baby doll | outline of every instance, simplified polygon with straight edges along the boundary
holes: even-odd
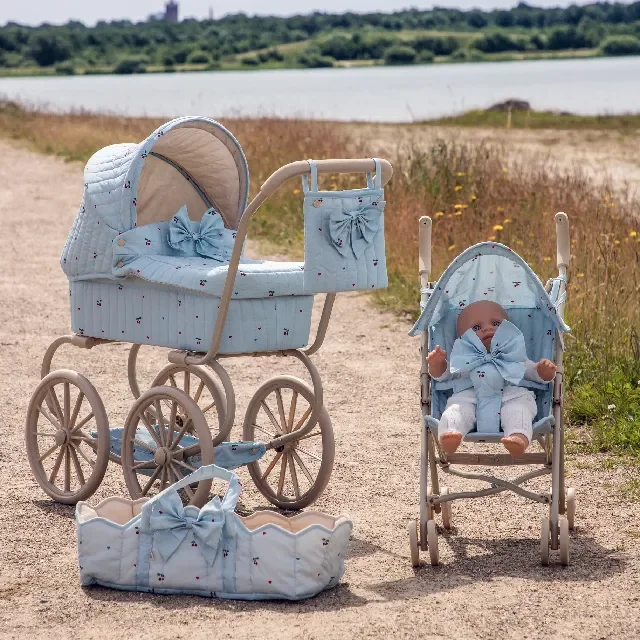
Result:
[[[531,442],[533,420],[537,412],[535,396],[531,390],[517,385],[523,379],[543,383],[553,380],[556,372],[556,365],[546,358],[534,363],[527,359],[523,334],[508,321],[505,309],[495,302],[482,301],[470,304],[461,312],[457,321],[457,337],[451,355],[451,363],[447,363],[447,353],[438,346],[427,355],[429,375],[437,381],[453,379],[455,392],[449,399],[439,425],[439,440],[445,452],[451,454],[455,452],[465,435],[473,429],[477,417],[500,422],[505,436],[500,441],[514,457],[522,456]]]

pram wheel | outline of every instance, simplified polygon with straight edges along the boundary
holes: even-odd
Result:
[[[282,509],[299,510],[312,504],[323,492],[330,478],[334,461],[335,447],[331,420],[324,406],[319,414],[318,422],[309,433],[277,449],[269,449],[264,459],[249,464],[248,469],[257,488],[271,503]],[[257,390],[248,406],[243,427],[243,440],[248,441],[264,440],[266,436],[270,441],[281,435],[303,430],[314,407],[315,397],[310,387],[303,381],[291,376],[280,376],[267,381]]]
[[[559,522],[559,547],[561,564],[564,566],[569,566],[569,550],[570,542],[569,523],[567,518],[562,517]]]
[[[418,535],[419,521],[413,519],[408,522],[408,530],[410,549],[412,567],[417,568],[420,563],[419,546]]]
[[[224,392],[221,386],[212,376],[205,366],[169,364],[158,374],[153,382],[151,387],[170,386],[182,390],[199,406],[211,429],[214,447],[225,439],[228,434],[224,431],[226,415],[226,400]],[[170,408],[171,402],[165,399],[165,405]],[[193,430],[187,432],[193,434]]]
[[[167,386],[151,388],[139,397],[132,407],[126,421],[122,436],[122,465],[126,484],[132,498],[150,497],[195,471],[197,466],[214,464],[214,447],[206,419],[197,404],[182,390]],[[202,508],[207,500],[212,481],[198,482],[196,490],[190,486],[183,489],[191,504]]]
[[[442,517],[443,525],[444,529],[448,530],[452,530],[452,506],[451,502],[442,502],[441,505]],[[440,495],[444,496],[448,495],[449,491],[448,487],[441,487]]]
[[[437,528],[435,520],[429,520],[427,523],[427,540],[430,559],[432,566],[437,566],[439,563],[439,554],[438,539]]]
[[[72,505],[91,496],[101,483],[108,465],[110,440],[108,418],[102,401],[94,386],[82,374],[69,370],[59,370],[51,373],[41,380],[32,397],[28,407],[26,425],[26,442],[29,464],[41,488],[56,501]]]
[[[544,566],[549,566],[550,544],[550,525],[549,518],[543,516],[541,523],[541,536],[540,540],[541,544],[540,548],[541,554],[541,561]]]
[[[567,488],[566,495],[566,514],[568,522],[569,529],[574,530],[575,520],[576,504],[575,489],[571,487]]]

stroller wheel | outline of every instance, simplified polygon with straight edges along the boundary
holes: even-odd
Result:
[[[201,466],[214,464],[214,449],[210,431],[203,413],[193,399],[179,389],[168,386],[150,388],[135,401],[126,420],[122,436],[122,464],[125,481],[130,494],[134,500],[155,495],[174,483],[182,479]],[[184,488],[185,497],[193,506],[202,507],[208,498],[212,482],[208,480]]]
[[[28,407],[26,425],[26,442],[28,458],[32,471],[42,489],[55,500],[64,504],[75,504],[90,497],[98,488],[105,474],[109,459],[110,439],[108,418],[100,396],[89,380],[77,372],[69,370],[58,370],[47,375],[36,388]]]
[[[566,514],[568,522],[568,526],[570,530],[574,530],[575,520],[576,504],[575,489],[571,487],[567,488],[566,497]]]
[[[429,520],[427,524],[427,535],[428,547],[430,558],[431,564],[436,567],[439,563],[439,557],[438,538],[437,529],[436,525],[435,520]]]
[[[409,543],[410,547],[411,561],[413,567],[417,568],[420,563],[418,532],[419,521],[411,519],[408,524]]]
[[[541,528],[540,547],[541,555],[541,561],[544,566],[549,566],[550,540],[550,526],[548,517],[542,517]]]
[[[441,503],[442,515],[443,527],[447,530],[451,530],[452,526],[452,506],[451,502],[445,502]],[[440,496],[445,496],[449,494],[449,490],[448,487],[442,487],[441,489]]]
[[[335,451],[333,431],[328,411],[323,407],[319,414],[318,421],[311,431],[298,440],[293,439],[282,447],[270,448],[262,459],[248,465],[249,472],[258,490],[273,504],[281,509],[294,510],[302,509],[315,502],[325,489],[332,473]],[[279,376],[266,381],[255,393],[248,406],[243,427],[243,441],[270,441],[283,434],[303,432],[315,404],[315,396],[310,387],[303,381],[291,376]]]
[[[560,561],[563,566],[569,566],[569,548],[570,544],[569,523],[567,518],[561,518],[559,524]]]

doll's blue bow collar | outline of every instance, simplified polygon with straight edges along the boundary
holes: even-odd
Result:
[[[221,216],[213,209],[209,209],[203,216],[198,229],[194,231],[185,205],[172,217],[169,223],[169,228],[167,241],[172,248],[185,253],[189,253],[193,250],[200,255],[220,261],[224,261],[223,239],[224,223]]]

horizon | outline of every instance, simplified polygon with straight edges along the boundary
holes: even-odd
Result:
[[[317,0],[271,0],[269,12],[259,10],[264,4],[263,0],[225,0],[221,2],[214,0],[179,0],[180,21],[187,19],[207,20],[211,8],[214,12],[214,19],[220,19],[228,15],[243,14],[253,17],[258,16],[290,17],[317,13],[335,14],[356,13],[364,14],[377,13],[391,13],[412,9],[427,11],[435,8],[468,11],[475,9],[487,12],[495,10],[507,10],[515,8],[520,3],[509,0],[463,0],[435,3],[422,0],[399,1],[395,7],[389,7],[389,0],[322,0],[322,9],[316,6]],[[32,0],[24,4],[0,8],[0,26],[6,26],[9,22],[32,27],[47,24],[58,26],[72,22],[80,22],[89,28],[100,22],[129,21],[133,23],[144,22],[151,16],[163,13],[165,4],[164,0],[140,0],[132,10],[130,0],[112,0],[107,8],[88,6],[84,0],[60,0],[54,4],[44,0]],[[584,0],[561,2],[554,0],[540,0],[527,6],[538,9],[563,8],[596,4],[593,0]],[[621,4],[632,4],[626,1]]]

